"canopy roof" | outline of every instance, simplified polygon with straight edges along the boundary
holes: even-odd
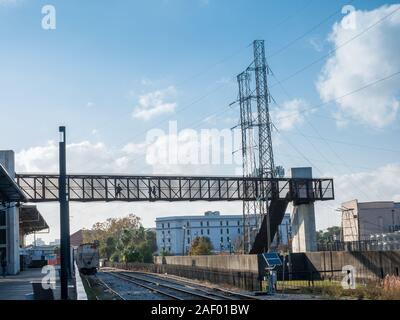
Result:
[[[9,175],[5,168],[0,164],[0,202],[26,202],[27,200],[23,192]]]
[[[26,235],[46,229],[50,229],[48,225],[38,210],[36,206],[32,205],[22,205],[20,209],[20,229],[23,234]]]

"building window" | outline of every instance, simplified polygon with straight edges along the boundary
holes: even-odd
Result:
[[[163,236],[164,235],[164,231],[162,231]]]
[[[0,210],[0,226],[6,226],[6,212],[4,210]]]
[[[222,236],[223,232],[223,229],[220,229],[220,233]]]
[[[228,236],[227,238],[227,242],[230,242],[230,238]]]
[[[162,228],[164,228],[164,223],[162,223]]]
[[[170,228],[170,223],[168,223],[168,228]]]
[[[229,234],[229,229],[226,229],[226,233]]]
[[[237,229],[238,234],[240,234],[240,228]]]
[[[5,245],[6,243],[6,231],[5,229],[1,229],[0,232],[0,245]]]
[[[200,222],[201,228],[203,225],[203,221]]]
[[[238,226],[240,226],[240,220],[238,220],[237,223]]]
[[[207,235],[209,235],[210,234],[210,230],[208,228],[207,230]]]
[[[170,234],[170,230],[168,230],[168,234]]]
[[[171,241],[169,237],[168,240],[169,244]]]
[[[187,221],[186,226],[189,227],[190,225],[189,221]]]
[[[222,220],[221,222],[220,220],[220,226],[224,225],[223,224]]]
[[[165,243],[165,239],[162,239],[162,242]]]
[[[203,229],[201,229],[201,235],[203,235]]]
[[[168,251],[171,252],[171,247],[168,247]]]
[[[188,244],[190,244],[190,238],[188,238],[187,241]]]
[[[209,226],[209,221],[207,221],[207,226]]]
[[[190,230],[187,230],[187,235],[190,235]]]
[[[229,224],[229,221],[226,221],[226,226],[230,225]]]
[[[221,237],[221,243],[223,243],[223,237]]]

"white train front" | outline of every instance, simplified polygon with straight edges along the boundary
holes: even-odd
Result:
[[[90,243],[82,244],[77,248],[75,256],[76,261],[79,271],[84,274],[95,274],[99,267],[99,252],[98,243]]]

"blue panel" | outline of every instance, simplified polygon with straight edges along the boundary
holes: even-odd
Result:
[[[282,262],[278,254],[276,253],[264,253],[262,254],[268,266],[268,267],[281,266],[282,264]]]

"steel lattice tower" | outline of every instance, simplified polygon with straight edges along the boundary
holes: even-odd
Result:
[[[240,118],[242,138],[243,175],[246,177],[263,177],[270,178],[275,176],[275,171],[271,133],[271,124],[269,110],[269,105],[270,99],[267,81],[268,67],[266,62],[264,44],[264,40],[256,40],[253,42],[254,60],[248,68],[237,77],[239,89]],[[270,228],[268,206],[268,201],[260,198],[257,202],[243,202],[243,212],[244,248],[250,248],[251,244],[251,229],[250,220],[256,221],[254,228],[258,231],[264,218],[266,219],[267,227],[267,248],[270,248]],[[251,90],[251,82],[253,73],[255,82],[255,89]],[[266,186],[266,192],[270,192],[270,186]],[[255,101],[256,106],[252,107]]]

